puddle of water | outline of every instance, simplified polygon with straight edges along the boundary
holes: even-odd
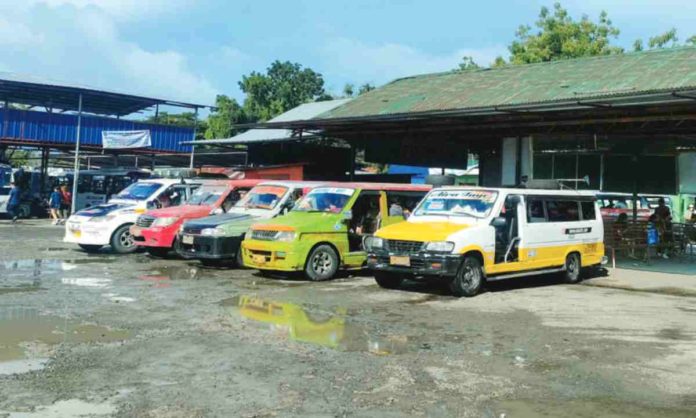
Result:
[[[6,414],[11,418],[42,418],[75,417],[98,416],[110,415],[115,413],[117,409],[114,405],[108,402],[100,403],[92,403],[77,399],[71,399],[67,400],[62,400],[48,406],[42,406],[37,408],[32,412],[24,412],[0,411],[1,414]]]
[[[95,288],[103,288],[108,287],[112,280],[108,279],[98,278],[64,278],[60,280],[63,284],[70,285]]]
[[[140,276],[140,280],[153,281],[180,280],[197,280],[206,276],[205,271],[197,267],[182,265],[168,265],[164,266],[158,266],[153,269],[149,268],[149,274]]]
[[[294,341],[316,345],[340,351],[359,351],[379,355],[390,355],[421,350],[428,350],[432,348],[430,344],[414,336],[395,334],[386,334],[374,328],[356,323],[345,308],[337,308],[330,312],[320,310],[313,307],[286,302],[267,300],[252,296],[243,295],[223,300],[219,303],[235,318],[241,318],[273,334],[282,336]]]
[[[40,290],[44,290],[46,289],[36,286],[20,286],[16,287],[0,287],[0,295],[13,293],[17,293],[34,292]]]
[[[102,326],[92,324],[78,323],[68,319],[55,316],[48,316],[40,315],[35,309],[6,309],[0,311],[0,375],[5,371],[17,369],[27,371],[34,370],[37,364],[43,365],[42,360],[49,354],[51,346],[63,343],[105,343],[126,340],[129,336],[129,332],[124,330],[115,330]]]
[[[516,418],[561,417],[571,416],[577,418],[593,418],[597,417],[610,418],[650,418],[664,416],[679,418],[693,417],[693,410],[689,411],[677,408],[664,408],[644,405],[634,402],[627,402],[616,399],[604,398],[591,398],[587,399],[574,399],[562,401],[552,400],[537,401],[521,400],[512,400],[499,402],[487,416],[493,417]]]
[[[45,367],[49,360],[48,358],[33,358],[31,359],[23,359],[7,361],[0,361],[0,376],[7,375],[18,374],[41,370]]]

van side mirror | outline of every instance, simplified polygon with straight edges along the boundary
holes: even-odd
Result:
[[[343,213],[343,220],[344,222],[348,222],[352,220],[353,218],[353,214],[351,210],[348,210]]]
[[[491,224],[494,228],[500,228],[506,226],[507,222],[505,218],[503,217],[496,217],[492,219]]]
[[[211,211],[211,215],[218,215],[226,213],[222,207],[217,207],[219,208],[216,208]]]
[[[516,195],[511,195],[507,197],[507,199],[510,203],[514,205],[518,205],[521,201],[521,200],[520,196]]]
[[[293,208],[295,204],[293,200],[292,199],[288,199],[284,204],[282,209],[281,212],[285,214],[286,213],[293,209]]]

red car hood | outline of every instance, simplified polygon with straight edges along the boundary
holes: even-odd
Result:
[[[198,205],[184,205],[180,206],[177,206],[159,209],[150,210],[146,214],[156,217],[172,217],[174,216],[188,218],[196,218],[209,215],[213,208],[212,206]]]

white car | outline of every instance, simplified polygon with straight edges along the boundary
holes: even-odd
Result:
[[[64,242],[75,243],[87,252],[97,252],[102,246],[110,245],[113,251],[117,253],[131,253],[137,249],[129,230],[131,225],[135,223],[139,215],[150,209],[180,205],[188,199],[192,192],[201,183],[192,180],[174,179],[146,179],[132,184],[110,199],[107,203],[81,210],[69,217],[66,223]]]

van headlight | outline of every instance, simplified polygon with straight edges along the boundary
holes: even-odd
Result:
[[[169,226],[173,224],[178,221],[179,217],[160,217],[155,219],[155,220],[152,224],[153,227],[164,227]]]
[[[201,230],[201,235],[204,236],[208,236],[217,237],[225,235],[225,231],[221,228],[218,227],[214,228],[206,228]]]
[[[427,251],[443,253],[451,253],[454,249],[455,245],[453,242],[445,241],[437,241],[435,242],[428,242],[425,247],[426,252]]]
[[[291,231],[279,231],[276,235],[274,240],[276,241],[285,242],[290,242],[295,240],[296,234],[295,232]]]
[[[378,237],[373,236],[369,236],[365,238],[365,243],[364,241],[365,248],[369,251],[375,249],[379,249],[383,248],[384,243],[383,239]]]

